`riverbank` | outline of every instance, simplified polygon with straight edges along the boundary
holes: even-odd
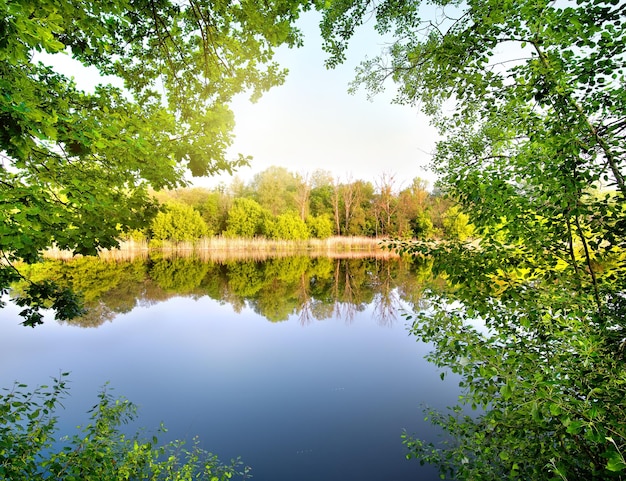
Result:
[[[301,241],[275,240],[260,238],[249,239],[241,238],[229,238],[220,236],[201,239],[195,242],[143,241],[130,240],[120,242],[119,249],[102,249],[99,254],[99,258],[114,260],[126,260],[135,258],[192,256],[207,260],[228,260],[247,259],[262,260],[274,257],[297,255],[306,255],[314,257],[349,258],[377,257],[382,258],[398,257],[397,253],[384,248],[385,239],[380,238],[335,236],[325,239],[312,239]],[[52,248],[44,252],[44,257],[52,259],[70,259],[74,257],[69,251]]]

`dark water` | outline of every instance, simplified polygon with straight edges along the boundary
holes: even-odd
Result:
[[[411,309],[415,306],[402,297],[399,285],[391,284],[386,295],[394,297],[394,309],[381,317],[380,292],[354,305],[335,299],[334,307],[318,318],[303,315],[302,307],[291,309],[283,322],[270,322],[250,299],[235,304],[195,290],[193,294],[179,295],[172,292],[161,301],[142,302],[92,329],[59,323],[50,319],[35,329],[20,326],[16,308],[10,305],[0,311],[0,386],[8,388],[15,379],[30,384],[44,383],[62,371],[70,371],[71,397],[65,401],[60,434],[70,434],[75,425],[86,422],[86,411],[95,403],[98,390],[106,381],[116,395],[124,396],[140,406],[137,425],[155,430],[162,421],[168,429],[162,440],[199,438],[202,445],[225,461],[240,456],[245,464],[251,466],[254,481],[426,480],[439,479],[433,468],[405,458],[406,450],[400,441],[403,429],[424,439],[437,440],[439,435],[423,417],[423,406],[443,408],[454,403],[458,395],[457,381],[451,376],[442,383],[439,371],[422,358],[429,348],[409,335],[397,308]]]

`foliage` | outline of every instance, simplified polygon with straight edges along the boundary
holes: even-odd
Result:
[[[457,206],[451,206],[443,215],[443,228],[446,238],[451,239],[464,241],[473,235],[474,227],[469,221],[469,216],[460,211]]]
[[[182,241],[192,241],[211,234],[208,227],[199,212],[192,207],[188,205],[177,203],[171,203],[166,205],[164,211],[158,213],[151,223],[152,238],[159,240],[169,240],[177,242]]]
[[[430,214],[427,210],[430,206],[431,202],[431,196],[427,189],[428,183],[424,180],[420,178],[414,178],[411,184],[408,188],[402,190],[398,195],[398,213],[396,222],[397,226],[397,234],[402,237],[411,236],[422,239],[428,237],[431,233],[433,228],[432,221]]]
[[[91,420],[79,433],[59,441],[55,439],[57,420],[56,411],[67,394],[67,373],[63,373],[50,387],[41,386],[31,391],[24,384],[17,384],[0,396],[0,479],[25,480],[37,479],[117,481],[121,479],[176,480],[206,479],[224,481],[231,479],[237,475],[247,475],[248,467],[243,474],[238,472],[238,463],[223,466],[215,456],[203,450],[195,443],[187,449],[181,442],[173,442],[159,446],[157,436],[147,441],[136,435],[128,437],[119,428],[136,417],[136,406],[124,399],[114,399],[105,387],[99,394],[97,404],[90,410]]]
[[[269,238],[288,240],[306,240],[311,236],[307,225],[297,214],[288,212],[288,213],[281,214],[271,221],[266,231]]]
[[[333,187],[332,186],[332,178],[329,173],[329,178],[322,177],[317,183],[313,185],[309,195],[309,207],[310,215],[315,216],[328,215],[331,219],[333,215],[332,200]],[[333,232],[333,233],[337,234],[339,233]]]
[[[247,157],[227,158],[234,121],[228,102],[239,92],[250,91],[253,99],[284,80],[285,72],[272,62],[273,52],[279,45],[299,46],[301,36],[292,24],[309,2],[281,1],[262,4],[253,2],[139,1],[80,2],[76,0],[0,1],[0,154],[3,160],[0,169],[0,251],[4,253],[0,290],[6,291],[12,261],[36,262],[42,250],[53,245],[82,254],[95,254],[98,249],[116,246],[119,233],[146,226],[156,211],[146,189],[182,186],[186,170],[195,175],[208,175],[247,164]],[[107,77],[102,82],[110,81],[124,87],[100,84],[91,91],[81,90],[72,79],[54,68],[57,58],[74,60],[73,73],[86,67]],[[63,292],[41,286],[33,288],[62,303]],[[39,292],[33,292],[33,296],[23,298],[30,311],[37,312]],[[65,319],[80,309],[76,306],[56,312]]]
[[[250,238],[265,234],[266,224],[266,219],[270,218],[271,214],[254,200],[245,198],[238,198],[234,200],[232,208],[229,211],[226,223],[227,227],[225,234],[230,237],[237,237]]]
[[[433,229],[433,224],[431,220],[429,215],[425,212],[420,212],[412,219],[410,221],[411,232],[414,237],[418,239],[425,239],[432,233]],[[459,232],[459,229],[456,230],[457,236]],[[468,232],[465,237],[469,237],[469,232]]]
[[[162,205],[181,204],[189,206],[200,213],[207,225],[210,235],[224,235],[235,238],[236,223],[245,221],[241,211],[242,201],[238,200],[231,219],[231,230],[228,229],[229,216],[236,199],[245,199],[243,203],[252,200],[264,209],[261,224],[254,229],[254,236],[264,235],[277,239],[294,239],[293,234],[286,231],[281,234],[276,232],[277,223],[285,223],[288,216],[277,220],[282,215],[287,215],[298,210],[300,219],[304,219],[311,235],[317,238],[326,238],[338,232],[347,236],[367,236],[371,237],[395,235],[402,237],[417,235],[421,238],[427,238],[435,232],[429,221],[436,221],[440,229],[442,213],[450,203],[432,195],[426,189],[426,182],[418,178],[414,179],[410,187],[399,192],[393,191],[392,176],[382,176],[383,182],[376,188],[372,183],[358,180],[341,183],[334,181],[330,174],[319,171],[302,176],[278,167],[270,167],[256,176],[251,182],[246,184],[236,178],[228,188],[222,185],[212,190],[201,188],[186,188],[160,191],[152,193],[152,197]],[[152,236],[151,247],[155,246],[162,235]],[[247,207],[253,212],[258,209],[248,202]],[[250,236],[250,229],[244,228],[245,236]],[[305,238],[302,230],[297,238]],[[160,214],[159,221],[164,219]]]
[[[398,236],[397,226],[394,221],[397,216],[399,207],[398,202],[398,196],[394,195],[396,179],[393,175],[386,174],[382,174],[377,182],[377,194],[374,200],[374,215],[376,219],[376,234],[383,236]]]
[[[312,237],[320,239],[325,239],[331,237],[333,233],[333,227],[331,219],[328,215],[321,215],[317,216],[308,216],[306,220],[306,224]]]
[[[209,232],[216,233],[220,233],[226,229],[226,221],[231,202],[231,199],[222,192],[216,191],[218,192],[212,192],[206,197],[201,205],[197,208],[208,226]]]
[[[30,265],[19,265],[20,270],[31,282],[23,280],[12,285],[13,295],[19,300],[24,294],[24,290],[33,285],[44,285],[49,284],[54,285],[70,293],[77,293],[84,308],[75,321],[82,326],[89,326],[100,325],[103,321],[112,319],[116,313],[130,312],[136,305],[138,295],[142,292],[147,266],[141,261],[108,263],[92,257],[75,258],[70,262],[48,260],[44,262]],[[48,300],[42,307],[50,309],[52,301]]]
[[[67,323],[83,327],[96,327],[107,321],[113,321],[118,314],[129,312],[139,306],[152,305],[175,296],[207,296],[240,309],[247,305],[266,318],[275,321],[287,319],[291,315],[298,315],[305,319],[326,319],[336,315],[348,315],[367,303],[380,298],[384,285],[389,290],[397,289],[401,293],[398,298],[413,305],[425,305],[425,292],[434,284],[429,277],[431,266],[428,260],[407,259],[375,260],[358,258],[352,260],[302,256],[288,256],[261,261],[237,260],[208,261],[198,258],[197,252],[189,256],[175,256],[168,258],[152,254],[148,260],[141,259],[108,261],[96,258],[77,258],[70,261],[52,261],[28,266],[27,275],[38,282],[54,281],[64,288],[81,294],[87,312]],[[26,283],[13,286],[18,296]],[[334,306],[341,305],[341,312],[335,312]],[[399,302],[394,302],[394,310],[400,307]]]
[[[330,3],[321,26],[332,65],[343,60],[349,37],[365,18],[375,17],[377,29],[396,38],[381,56],[363,62],[356,78],[375,94],[389,77],[398,84],[396,102],[418,105],[432,117],[441,134],[433,162],[440,179],[440,189],[456,202],[474,226],[479,248],[452,242],[430,245],[396,244],[405,253],[434,255],[433,269],[446,275],[452,288],[437,301],[431,316],[423,315],[414,324],[414,334],[434,343],[433,362],[462,374],[467,392],[462,404],[485,410],[477,416],[463,416],[461,411],[435,416],[435,421],[455,436],[450,446],[428,446],[408,436],[407,444],[421,460],[437,462],[444,474],[460,479],[623,479],[626,471],[626,426],[624,412],[624,321],[626,202],[624,134],[626,126],[626,31],[624,3],[613,0],[546,1],[408,2],[356,0]],[[482,332],[470,327],[471,322],[485,324]],[[450,215],[444,217],[444,228],[450,227]]]
[[[59,287],[55,282],[48,280],[37,283],[28,283],[22,292],[22,295],[14,299],[16,305],[23,308],[19,314],[25,320],[21,323],[25,326],[33,327],[43,323],[43,315],[40,310],[50,307],[55,313],[55,319],[59,320],[75,318],[85,313],[80,296],[68,288]]]
[[[142,242],[146,242],[148,238],[148,234],[145,232],[149,229],[134,229],[124,233],[119,234],[119,240],[122,241]]]
[[[220,233],[226,229],[226,218],[228,210],[232,201],[231,196],[224,192],[224,188],[221,186],[216,189],[211,190],[197,187],[191,188],[180,188],[172,190],[165,190],[153,193],[153,197],[162,205],[174,203],[182,204],[193,207],[197,211],[198,211],[207,225],[209,233],[212,235]]]
[[[405,440],[411,456],[438,465],[443,473],[455,479],[623,479],[623,457],[626,447],[626,412],[620,399],[626,385],[626,370],[624,366],[624,306],[604,329],[598,326],[602,320],[596,311],[593,296],[578,296],[573,299],[570,287],[534,277],[532,285],[523,270],[511,268],[509,272],[502,272],[489,252],[466,253],[464,248],[448,246],[434,260],[433,271],[446,273],[456,288],[455,294],[444,292],[440,297],[431,299],[433,309],[416,317],[411,331],[422,340],[434,343],[435,349],[429,356],[430,361],[443,368],[462,375],[464,409],[457,407],[448,414],[429,412],[429,418],[452,434],[451,443],[442,445],[427,444],[406,434]],[[469,406],[480,411],[478,415],[468,415]]]
[[[297,181],[296,176],[283,167],[272,166],[262,172],[254,176],[250,186],[251,191],[254,193],[254,198],[259,204],[270,212],[275,216],[291,210],[296,210],[295,193],[297,189]]]
[[[210,268],[209,264],[193,258],[185,258],[181,259],[158,259],[151,263],[149,273],[150,279],[162,289],[166,291],[172,291],[179,295],[191,293],[197,290]]]

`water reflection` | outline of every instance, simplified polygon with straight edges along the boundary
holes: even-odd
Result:
[[[247,307],[272,322],[285,321],[295,314],[303,325],[335,317],[351,323],[357,313],[372,305],[375,318],[381,324],[392,324],[397,320],[399,309],[422,310],[425,305],[425,291],[431,282],[431,263],[426,259],[413,258],[403,259],[396,256],[372,257],[359,257],[348,255],[337,257],[312,257],[307,255],[287,256],[262,259],[203,258],[199,255],[183,256],[152,255],[148,258],[120,259],[80,258],[69,260],[48,260],[40,264],[25,267],[27,276],[34,280],[51,279],[82,294],[88,311],[86,315],[70,322],[81,327],[96,327],[122,313],[127,313],[139,306],[148,306],[179,296],[197,298],[205,296],[231,306],[237,313]],[[19,292],[21,285],[14,288]]]
[[[208,260],[190,256],[108,261],[83,258],[67,262],[56,260],[29,267],[32,279],[50,278],[81,291],[90,313],[73,324],[97,329],[75,328],[48,321],[36,329],[24,329],[17,321],[17,308],[8,305],[1,313],[8,322],[0,322],[0,339],[8,340],[0,348],[0,386],[9,386],[13,380],[40,385],[60,370],[72,372],[72,393],[59,426],[61,435],[72,434],[74,426],[85,422],[84,410],[93,405],[94,392],[105,382],[140,406],[140,426],[154,427],[163,422],[169,430],[164,440],[200,438],[203,446],[225,460],[239,456],[252,468],[255,481],[311,481],[439,479],[434,469],[405,459],[408,450],[400,443],[403,430],[437,443],[442,431],[423,420],[420,405],[439,407],[451,404],[459,396],[458,379],[449,376],[442,384],[439,370],[423,358],[430,347],[409,336],[398,308],[421,309],[432,283],[430,262],[396,257],[334,258],[303,255],[262,260]]]

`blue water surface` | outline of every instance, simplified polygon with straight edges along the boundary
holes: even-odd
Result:
[[[70,396],[64,403],[59,435],[74,433],[75,426],[87,422],[87,410],[97,402],[97,393],[106,382],[113,395],[125,397],[139,405],[139,417],[134,427],[145,427],[149,435],[163,422],[168,429],[162,440],[199,438],[202,446],[226,461],[238,457],[250,467],[255,481],[361,481],[428,480],[440,479],[433,468],[405,458],[407,452],[401,441],[402,430],[436,442],[440,434],[424,419],[424,406],[441,408],[453,404],[459,395],[456,378],[450,376],[442,383],[439,371],[423,358],[429,348],[408,334],[403,317],[390,321],[377,319],[371,306],[347,316],[339,315],[325,321],[305,321],[295,315],[283,322],[272,323],[248,308],[236,313],[232,306],[207,298],[176,297],[163,302],[137,308],[95,328],[83,328],[59,323],[47,316],[45,324],[34,329],[21,326],[16,307],[9,305],[0,311],[0,387],[10,387],[14,380],[32,385],[46,383],[63,371],[70,371]]]

